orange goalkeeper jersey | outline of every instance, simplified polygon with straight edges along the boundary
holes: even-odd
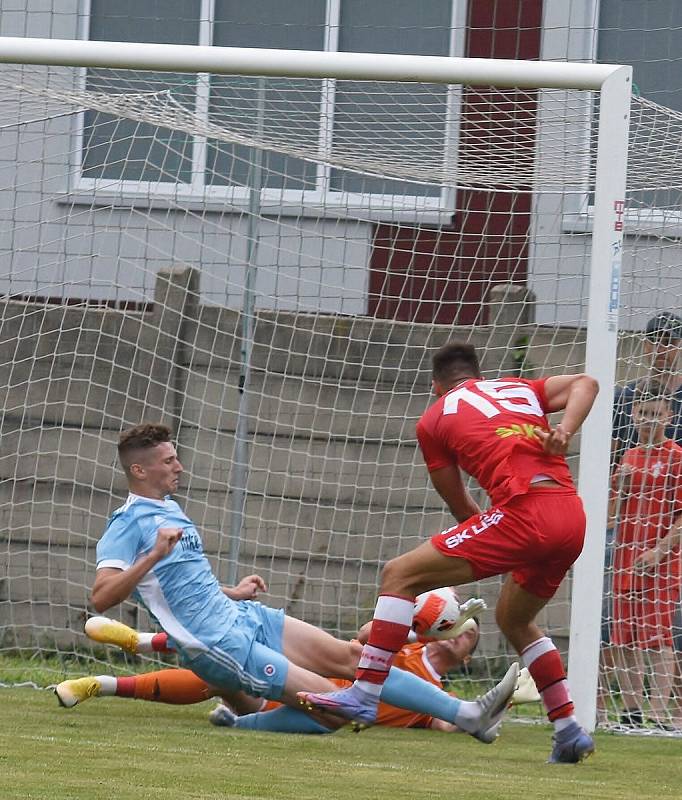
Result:
[[[441,677],[432,667],[427,657],[426,650],[426,645],[419,643],[405,645],[397,655],[394,663],[396,667],[416,675],[439,688],[443,688]],[[395,707],[382,702],[378,706],[377,724],[403,728],[426,728],[430,727],[432,720],[431,716]]]

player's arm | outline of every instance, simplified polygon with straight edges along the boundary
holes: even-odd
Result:
[[[259,593],[267,591],[267,587],[263,579],[258,575],[255,574],[244,577],[235,587],[230,587],[223,585],[221,587],[222,592],[231,599],[236,601],[243,600],[253,600],[257,598]]]
[[[182,536],[182,528],[159,528],[156,541],[152,550],[138,558],[133,565],[124,570],[112,567],[103,567],[97,571],[91,594],[91,601],[96,611],[100,613],[118,604],[130,596],[140,581],[157,563],[168,555]]]
[[[681,545],[682,545],[682,514],[678,514],[675,519],[671,529],[667,536],[661,539],[659,546],[665,555],[667,555],[673,550]]]
[[[432,484],[458,522],[462,522],[479,513],[480,509],[476,502],[474,501],[464,483],[459,466],[450,465],[429,472]]]
[[[564,412],[560,423],[548,431],[536,429],[546,451],[552,454],[566,454],[570,440],[580,427],[591,409],[599,390],[598,381],[587,374],[552,376],[544,383],[545,411],[549,413],[560,411]]]
[[[669,533],[658,541],[654,547],[644,552],[635,559],[635,567],[637,571],[646,571],[656,566],[670,555],[671,552],[682,545],[682,514],[678,514],[675,519]]]
[[[440,496],[444,500],[454,517],[461,522],[480,512],[479,508],[470,495],[465,485],[454,453],[449,450],[443,443],[434,437],[428,425],[424,423],[423,418],[417,424],[416,431],[418,443],[428,470],[432,484]]]
[[[616,390],[614,397],[611,449],[611,464],[616,465],[620,463],[626,450],[627,450],[630,444],[632,423],[631,422],[631,406],[628,401],[632,399],[630,391],[627,386]]]
[[[619,499],[617,494],[612,493],[609,499],[608,505],[607,528],[614,528],[616,524],[617,520],[618,504]]]
[[[627,462],[627,454],[623,461],[615,470],[611,480],[611,486],[608,509],[609,513],[608,523],[609,527],[614,527],[617,521],[621,505],[630,491],[633,468],[631,464]]]

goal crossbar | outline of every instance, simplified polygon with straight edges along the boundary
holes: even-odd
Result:
[[[0,36],[0,63],[16,63],[40,65],[184,72],[202,72],[249,76],[326,78],[433,83],[456,83],[525,88],[534,87],[598,90],[610,76],[624,67],[618,65],[516,60],[292,50],[73,40],[63,40]]]

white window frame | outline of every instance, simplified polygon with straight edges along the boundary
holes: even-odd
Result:
[[[624,216],[625,235],[645,235],[655,237],[682,238],[682,213],[672,209],[654,208],[630,209],[626,208]],[[569,194],[563,201],[562,232],[567,233],[591,234],[593,230],[594,206],[590,201],[591,195],[587,186],[584,193]],[[578,0],[584,4],[583,18],[592,20],[592,28],[583,27],[580,37],[573,37],[582,39],[584,52],[582,57],[596,64],[601,29],[600,22],[600,0]],[[585,133],[585,138],[589,140],[590,132],[589,128]],[[549,54],[543,54],[543,58],[547,58]]]
[[[192,180],[188,183],[90,178],[82,176],[85,114],[77,114],[74,135],[74,179],[65,199],[71,202],[92,202],[94,193],[102,203],[114,202],[127,206],[146,201],[148,206],[162,207],[179,202],[190,208],[240,213],[249,206],[250,188],[240,186],[212,186],[205,181],[208,144],[207,137],[194,134],[192,148]],[[456,206],[456,189],[443,186],[439,196],[430,197],[371,193],[340,192],[329,189],[331,167],[321,162],[317,167],[315,190],[302,190],[263,188],[260,193],[261,214],[351,218],[361,214],[363,219],[422,222],[440,224],[449,222]],[[447,95],[443,160],[444,166],[452,175],[456,170],[460,115],[461,91],[459,87],[449,86]],[[321,154],[329,152],[332,141],[336,80],[326,78],[322,83],[320,107],[319,148]],[[464,55],[468,0],[451,0],[449,56]],[[337,50],[342,0],[326,0],[325,50]],[[201,0],[199,45],[212,45],[215,0]],[[195,108],[196,114],[208,117],[209,99],[208,75],[200,74],[198,78]],[[91,0],[83,0],[78,35],[80,39],[88,40],[91,14]],[[85,88],[87,69],[80,69],[79,74],[80,87]]]

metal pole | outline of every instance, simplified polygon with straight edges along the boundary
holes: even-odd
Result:
[[[237,582],[238,559],[244,523],[249,469],[249,392],[255,318],[255,292],[257,272],[258,229],[261,205],[261,191],[263,187],[262,149],[256,146],[249,178],[249,195],[246,266],[241,319],[241,357],[239,381],[240,399],[235,434],[234,463],[231,484],[231,515],[227,578],[229,586]],[[263,139],[265,107],[265,78],[258,78],[256,125],[256,134],[258,141]]]
[[[618,65],[450,57],[248,48],[233,48],[206,46],[49,39],[22,37],[0,37],[0,63],[37,64],[180,72],[199,72],[239,75],[304,77],[437,83],[459,83],[505,87],[599,89],[606,78],[617,69]]]
[[[610,452],[617,345],[619,291],[625,212],[625,196],[632,67],[623,67],[605,81],[600,94],[598,145],[586,347],[586,371],[600,382],[600,393],[582,428],[581,439],[579,489],[586,511],[588,523],[584,550],[574,566],[569,651],[569,680],[579,722],[590,731],[595,729],[599,662],[600,634],[605,539],[609,485]]]

